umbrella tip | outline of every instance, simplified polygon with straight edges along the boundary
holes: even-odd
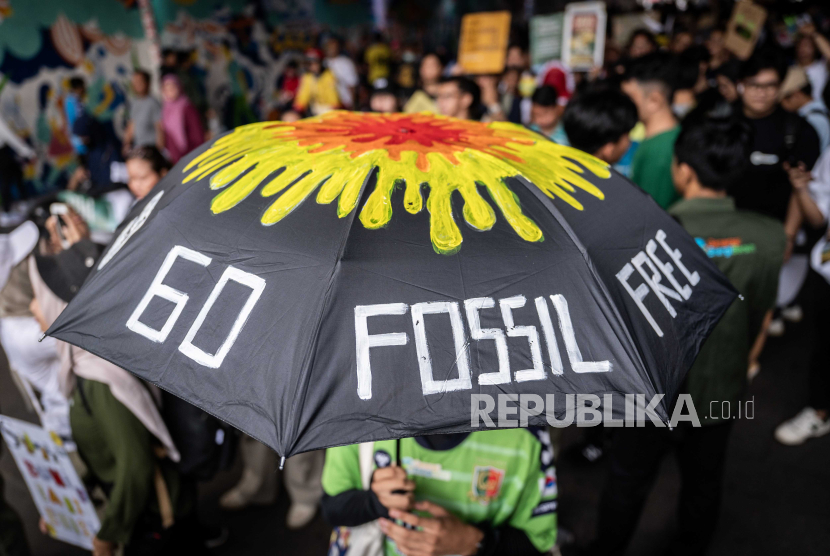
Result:
[[[38,338],[38,342],[42,342],[45,337],[46,337],[46,333],[43,333],[39,339]]]
[[[279,469],[282,470],[283,470],[286,458],[283,456],[282,455],[280,462]]]

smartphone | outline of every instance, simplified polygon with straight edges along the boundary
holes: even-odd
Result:
[[[69,248],[69,242],[67,241],[63,232],[64,221],[62,217],[68,214],[69,209],[67,205],[63,203],[52,203],[50,206],[50,213],[56,217],[56,229],[62,247],[65,249]]]

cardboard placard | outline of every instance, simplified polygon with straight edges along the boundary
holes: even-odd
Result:
[[[93,549],[92,540],[101,526],[84,485],[79,478],[60,439],[37,425],[0,415],[0,431],[24,479],[40,515],[46,523],[49,535],[54,538],[89,550]]]
[[[621,49],[625,48],[634,32],[638,30],[645,29],[654,32],[658,32],[662,27],[659,20],[660,15],[656,12],[650,11],[649,12],[615,15],[611,17],[611,32],[614,44]]]
[[[535,66],[544,64],[549,61],[561,59],[564,24],[564,12],[535,16],[530,19],[530,44],[531,64]]]
[[[564,64],[573,70],[582,71],[603,65],[607,17],[604,2],[581,2],[567,5],[564,20],[563,52],[562,59]]]
[[[726,30],[725,47],[742,60],[748,59],[752,54],[767,16],[766,9],[747,0],[742,0],[736,4]]]
[[[510,29],[511,16],[509,11],[466,14],[462,19],[459,45],[458,62],[467,74],[497,74],[502,72],[504,68]]]

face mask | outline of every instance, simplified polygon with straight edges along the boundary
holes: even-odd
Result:
[[[672,110],[676,117],[682,119],[696,106],[693,104],[672,104]]]

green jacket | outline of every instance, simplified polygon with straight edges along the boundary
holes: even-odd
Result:
[[[721,407],[721,402],[730,402],[732,415],[737,414],[737,406],[733,403],[739,401],[746,386],[749,352],[760,331],[765,313],[775,307],[779,275],[786,245],[786,238],[781,222],[754,212],[736,210],[733,198],[699,198],[679,201],[669,211],[695,239],[711,260],[727,277],[743,298],[736,299],[705,342],[686,379],[686,390],[691,396],[702,425],[720,424],[727,411]]]
[[[177,517],[187,516],[193,508],[193,499],[182,491],[180,476],[171,461],[157,459],[153,451],[154,437],[128,409],[113,396],[107,384],[83,379],[76,388],[70,409],[70,424],[79,452],[94,478],[108,491],[108,501],[97,537],[102,540],[119,543],[130,543],[136,523],[150,515],[159,516],[154,480],[156,465],[160,466]]]

